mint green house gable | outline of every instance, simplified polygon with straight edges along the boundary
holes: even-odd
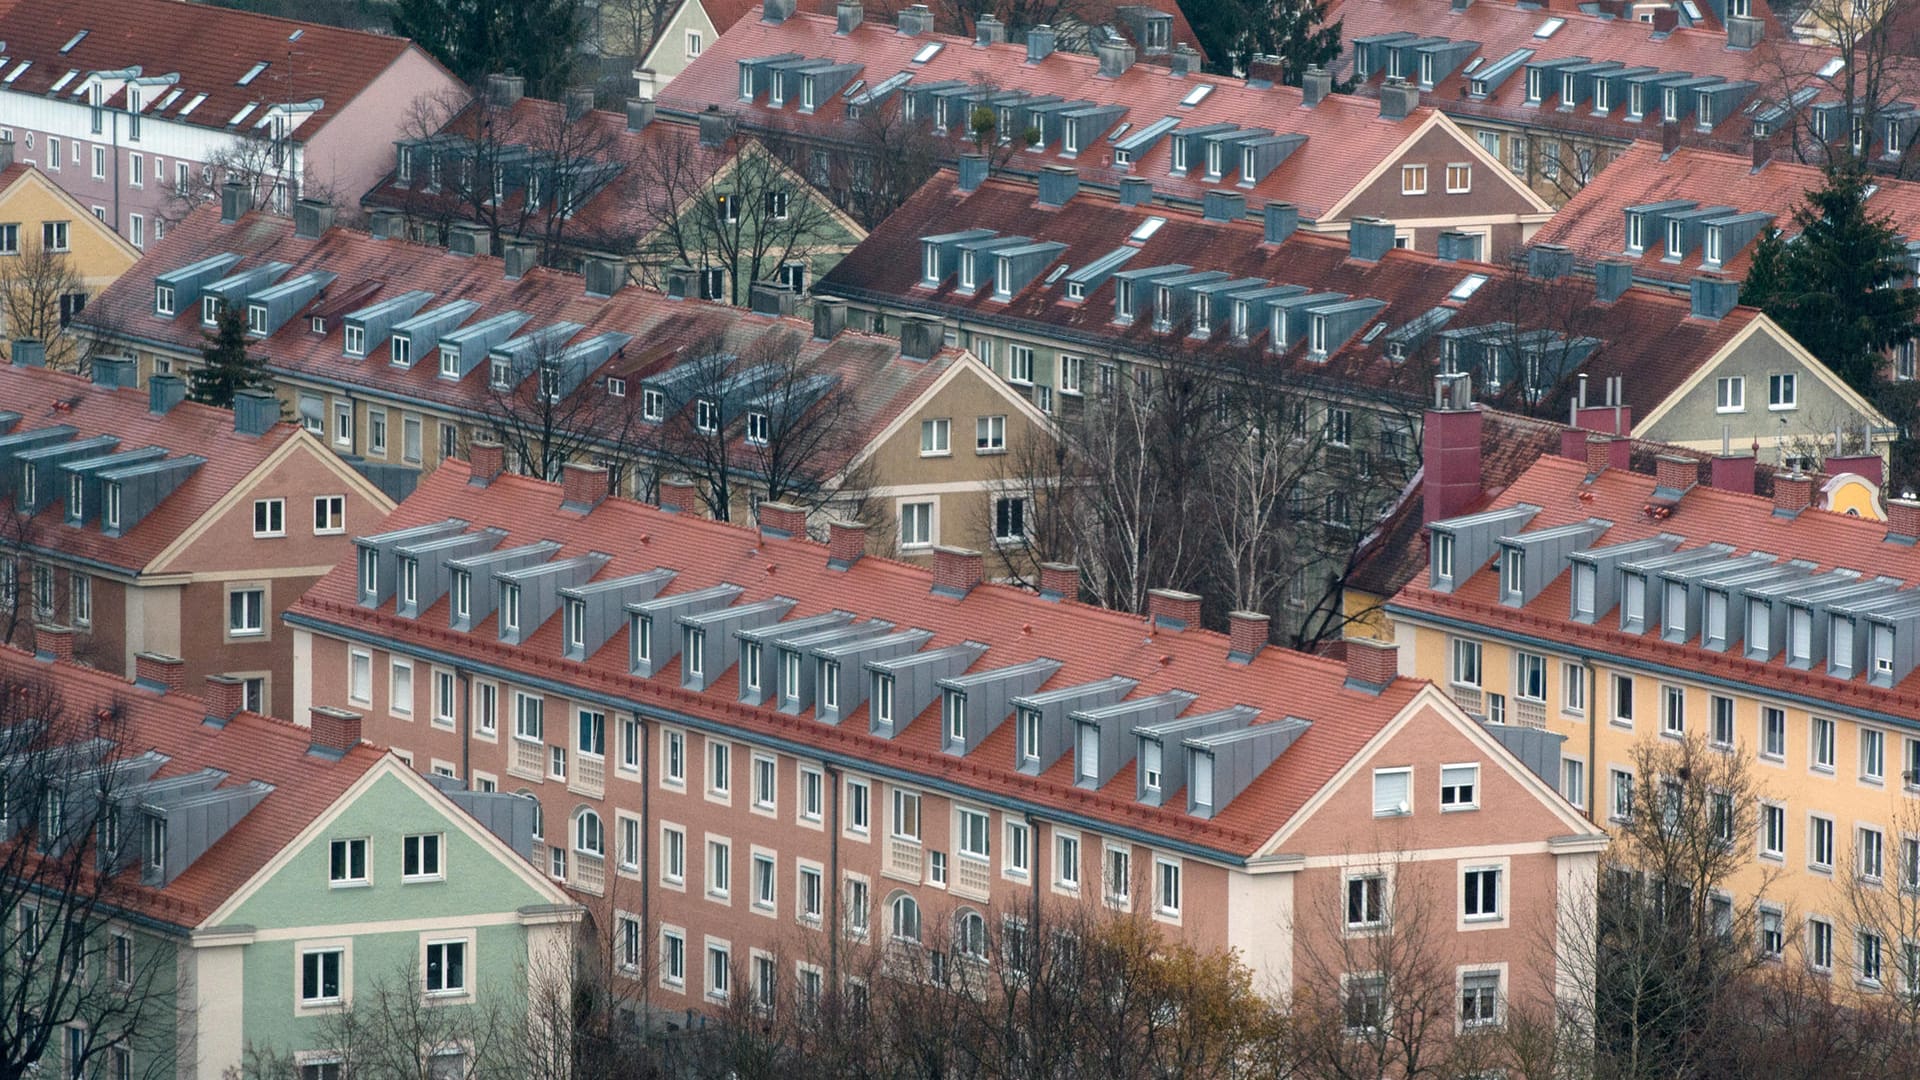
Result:
[[[526,1008],[533,982],[563,976],[580,910],[560,888],[546,880],[512,847],[430,783],[390,756],[382,760],[195,930],[188,952],[188,983],[197,989],[198,1075],[217,1076],[252,1052],[324,1061],[336,1014],[397,994],[416,994],[433,1007]]]

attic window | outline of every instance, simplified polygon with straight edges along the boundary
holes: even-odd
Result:
[[[1697,23],[1702,21],[1702,15],[1700,10],[1693,0],[1682,0],[1681,6],[1688,16],[1690,20]]]
[[[23,61],[6,76],[4,81],[9,84],[14,82],[27,70],[32,66],[33,61],[29,60]]]
[[[62,55],[69,53],[83,41],[89,34],[89,30],[80,30],[59,50]]]
[[[78,74],[78,70],[69,70],[57,80],[49,90],[56,92],[61,90],[67,86]]]
[[[1448,299],[1463,302],[1471,297],[1482,286],[1488,281],[1488,275],[1475,273],[1468,275],[1457,284],[1448,294]]]
[[[241,86],[247,86],[269,67],[268,62],[258,62],[237,80],[236,85]]]
[[[229,126],[234,126],[243,122],[258,106],[259,102],[251,102],[241,108],[229,122]]]
[[[1209,95],[1210,95],[1214,88],[1212,84],[1202,83],[1193,87],[1183,98],[1180,102],[1181,107],[1195,107]]]
[[[944,42],[933,42],[925,45],[913,56],[911,62],[915,64],[926,64],[944,48]]]
[[[207,98],[207,94],[201,93],[194,96],[180,111],[178,115],[181,117],[187,116],[194,112]]]
[[[1534,32],[1532,36],[1537,39],[1549,39],[1564,26],[1566,21],[1564,18],[1554,17],[1546,20]]]
[[[1835,77],[1846,65],[1846,60],[1842,57],[1835,57],[1828,60],[1817,72],[1817,77],[1829,79]]]
[[[1051,285],[1055,283],[1061,276],[1067,272],[1069,268],[1067,264],[1063,263],[1052,271],[1044,280],[1044,284]]]
[[[1129,242],[1136,243],[1143,243],[1156,234],[1166,223],[1167,219],[1160,216],[1150,216],[1140,223],[1132,232],[1129,237]]]
[[[1484,64],[1485,57],[1476,57],[1468,63],[1464,69],[1464,73],[1471,74],[1477,70]]]

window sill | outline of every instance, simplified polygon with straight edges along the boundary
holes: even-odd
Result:
[[[1797,404],[1782,404],[1784,405],[1769,404],[1767,409],[1771,412],[1777,412],[1796,411],[1798,407]]]
[[[1716,406],[1715,412],[1719,415],[1745,414],[1746,410],[1744,406],[1734,407],[1728,407]]]
[[[370,880],[361,880],[339,881],[329,881],[329,889],[346,890],[370,888],[372,884]]]
[[[937,458],[950,458],[952,454],[951,450],[933,451],[921,450],[919,456],[924,459]]]
[[[1452,813],[1471,812],[1480,810],[1479,804],[1477,803],[1466,805],[1444,805],[1440,808],[1442,813]]]
[[[403,877],[401,884],[406,885],[424,885],[445,883],[445,875]]]
[[[985,447],[987,448],[976,447],[975,452],[977,456],[997,456],[1007,454],[1006,447]]]

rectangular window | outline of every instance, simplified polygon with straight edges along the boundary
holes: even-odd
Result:
[[[1482,651],[1480,642],[1457,638],[1452,640],[1451,680],[1455,685],[1477,687],[1481,685],[1482,667]]]
[[[730,843],[711,840],[707,843],[706,884],[707,895],[715,899],[726,900],[730,895]]]
[[[1885,733],[1877,729],[1861,727],[1859,731],[1860,763],[1860,778],[1871,783],[1883,783],[1885,772]]]
[[[798,917],[807,924],[817,925],[823,916],[824,906],[822,873],[817,867],[801,866],[799,870],[799,878]]]
[[[403,854],[402,880],[408,882],[444,879],[444,873],[442,858],[442,836],[438,834],[419,834],[403,837]]]
[[[848,831],[863,836],[870,832],[870,789],[867,782],[849,779],[846,786],[847,820]]]
[[[228,593],[228,634],[233,637],[248,636],[258,636],[264,634],[264,588],[236,589]]]
[[[1496,920],[1502,917],[1501,900],[1501,871],[1495,867],[1466,870],[1463,882],[1463,917],[1468,920]]]
[[[1861,879],[1874,883],[1882,882],[1884,875],[1884,835],[1880,830],[1868,827],[1859,827],[1856,831],[1856,872]]]
[[[1609,770],[1609,817],[1615,821],[1630,821],[1633,815],[1635,796],[1635,785],[1632,772],[1617,770]]]
[[[285,500],[280,498],[255,500],[253,504],[253,535],[258,538],[263,537],[281,537],[285,535]]]
[[[1586,807],[1586,762],[1571,758],[1562,758],[1560,792],[1575,807],[1582,808]]]
[[[753,884],[753,905],[759,908],[771,910],[775,907],[776,901],[775,862],[771,856],[756,853],[752,860]]]
[[[754,808],[770,811],[776,808],[777,762],[772,758],[755,755],[753,759],[753,784],[752,799]]]
[[[989,453],[1003,451],[1006,446],[1006,417],[1003,415],[979,416],[976,421],[976,453]]]
[[[666,928],[662,933],[663,946],[662,951],[662,981],[670,987],[684,987],[685,975],[685,941],[683,932]]]
[[[730,744],[708,741],[708,766],[707,789],[709,794],[723,797],[730,795]]]
[[[799,770],[800,788],[800,798],[799,815],[803,821],[817,823],[822,820],[824,812],[824,775],[817,769],[804,767]]]
[[[1131,870],[1131,851],[1124,848],[1108,848],[1105,852],[1104,885],[1107,900],[1111,903],[1124,907],[1130,902],[1132,881]]]
[[[663,883],[676,887],[684,886],[686,867],[686,838],[684,829],[664,824],[661,828],[662,851],[661,872]]]
[[[1444,765],[1441,771],[1440,803],[1443,810],[1477,809],[1478,805],[1477,792],[1477,781],[1480,767],[1476,764]]]
[[[515,691],[515,736],[520,739],[532,742],[544,742],[544,698],[538,695]]]
[[[1446,171],[1446,189],[1448,193],[1466,193],[1471,191],[1471,165],[1466,163],[1454,163],[1448,165]]]
[[[921,840],[920,819],[921,800],[919,794],[896,789],[893,792],[893,815],[891,825],[891,835],[894,839],[907,840],[917,843]]]
[[[1669,685],[1662,687],[1662,732],[1667,735],[1680,736],[1685,734],[1685,699],[1684,688]]]
[[[430,942],[427,946],[425,972],[425,988],[427,993],[438,995],[457,995],[466,992],[466,956],[467,946],[465,941]]]
[[[1762,803],[1760,809],[1760,851],[1762,856],[1775,859],[1784,859],[1786,840],[1786,809],[1778,804]]]
[[[1769,375],[1769,410],[1790,410],[1797,407],[1797,392],[1796,375],[1792,373],[1777,373]]]
[[[344,950],[338,948],[304,951],[302,957],[300,1005],[307,1006],[334,1004],[342,1001],[342,977]]]
[[[367,838],[351,838],[330,841],[329,883],[334,886],[364,885],[368,883],[367,864],[368,842]]]
[[[1156,909],[1159,915],[1175,918],[1180,917],[1182,901],[1182,867],[1179,862],[1165,859],[1156,859]]]
[[[1818,815],[1809,815],[1809,864],[1811,868],[1822,871],[1831,871],[1834,863],[1834,823],[1832,819]]]
[[[1612,676],[1614,706],[1614,721],[1631,728],[1634,718],[1634,682],[1632,676],[1616,674]]]
[[[933,543],[932,516],[934,503],[928,502],[902,503],[900,510],[900,544],[902,548],[928,547]]]
[[[1346,882],[1346,907],[1345,922],[1348,929],[1360,929],[1377,927],[1386,924],[1386,877],[1382,874],[1375,873],[1348,878]]]
[[[1461,980],[1461,1006],[1460,1017],[1461,1025],[1466,1028],[1477,1028],[1495,1026],[1499,1023],[1500,975],[1498,971],[1484,971],[1464,974]]]
[[[1723,413],[1736,413],[1744,411],[1744,376],[1730,376],[1718,378],[1717,383],[1716,411]]]
[[[1710,728],[1709,737],[1712,744],[1722,748],[1731,748],[1734,737],[1734,699],[1714,694],[1710,699]]]
[[[1545,656],[1519,651],[1516,655],[1516,681],[1514,696],[1519,699],[1544,703],[1546,696],[1546,680],[1547,662]]]
[[[685,734],[675,730],[662,730],[662,782],[668,786],[684,787],[686,777]]]
[[[1374,770],[1373,808],[1375,817],[1405,815],[1411,811],[1411,768],[1388,768]]]
[[[1031,833],[1029,828],[1024,822],[1008,821],[1006,827],[1005,873],[1023,879],[1029,875],[1031,868]]]
[[[1424,195],[1427,191],[1427,167],[1422,164],[1402,165],[1402,195]]]
[[[1827,971],[1831,970],[1833,961],[1833,929],[1830,922],[1819,918],[1810,918],[1808,922],[1809,954],[1809,962],[1815,970]]]
[[[1760,719],[1760,756],[1776,760],[1784,759],[1786,740],[1786,720],[1784,710],[1772,707],[1762,707]]]
[[[1810,752],[1812,765],[1816,770],[1831,771],[1835,768],[1836,754],[1836,725],[1834,720],[1818,717],[1812,717],[1809,724],[1811,745]]]
[[[951,422],[950,417],[922,420],[921,429],[921,456],[943,456],[950,453],[950,436]]]

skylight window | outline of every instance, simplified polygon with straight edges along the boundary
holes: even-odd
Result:
[[[1841,57],[1835,57],[1828,60],[1817,73],[1818,77],[1825,78],[1831,78],[1837,75],[1846,65],[1846,60]]]
[[[1201,83],[1194,86],[1181,100],[1180,105],[1184,107],[1191,107],[1196,106],[1213,92],[1213,84]]]
[[[176,100],[178,100],[182,92],[176,89],[168,92],[165,95],[159,102],[155,111],[163,111],[173,105]]]
[[[69,53],[81,43],[89,34],[89,30],[81,30],[74,35],[59,51],[63,55]]]
[[[1471,74],[1482,66],[1485,61],[1485,56],[1477,56],[1468,63],[1464,69],[1464,73]]]
[[[1464,301],[1470,298],[1481,287],[1488,281],[1488,275],[1475,273],[1467,276],[1450,291],[1448,299],[1458,301]]]
[[[189,115],[197,109],[207,98],[207,94],[201,93],[195,96],[183,107],[178,115],[182,117]]]
[[[237,125],[244,121],[258,106],[259,102],[251,102],[241,108],[229,122],[229,126]]]
[[[304,29],[295,29],[289,36],[287,40],[290,42],[298,42],[304,35]]]
[[[1703,17],[1699,8],[1693,0],[1682,0],[1681,6],[1691,21],[1696,22],[1702,21]]]
[[[27,70],[32,66],[33,61],[29,60],[24,60],[9,73],[5,77],[4,81],[9,84],[14,82]]]
[[[926,64],[944,48],[944,42],[932,42],[923,46],[914,56],[911,62],[915,64]]]
[[[1135,243],[1143,243],[1157,233],[1166,223],[1167,219],[1160,216],[1150,216],[1140,223],[1129,236],[1129,241]]]
[[[864,89],[866,84],[864,79],[856,79],[843,93],[843,98],[850,99],[856,96],[860,91]]]
[[[1565,25],[1566,19],[1558,17],[1547,18],[1534,32],[1532,36],[1537,39],[1549,39]]]
[[[269,62],[258,62],[237,80],[236,85],[247,86],[269,67]]]
[[[52,92],[58,92],[64,88],[79,74],[77,70],[69,70],[56,81],[50,88]]]
[[[1132,126],[1131,122],[1123,122],[1116,127],[1107,137],[1107,141],[1112,142],[1117,142]]]
[[[1377,323],[1369,329],[1362,339],[1362,343],[1369,343],[1375,339],[1386,327],[1386,322]]]
[[[1069,270],[1068,265],[1063,263],[1050,273],[1043,283],[1049,286],[1053,284]]]

